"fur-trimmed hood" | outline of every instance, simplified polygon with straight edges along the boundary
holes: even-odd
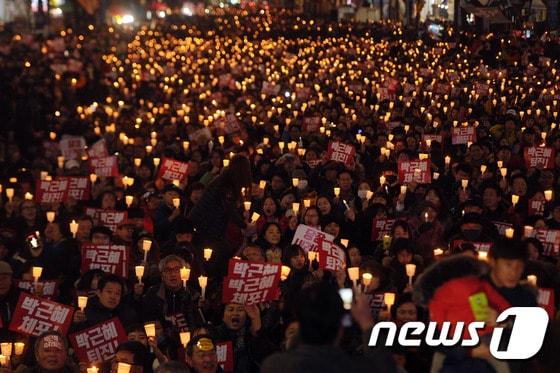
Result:
[[[413,300],[416,304],[427,307],[437,289],[449,280],[470,276],[482,277],[488,274],[489,270],[489,266],[485,262],[461,255],[455,255],[433,264],[422,273],[417,280],[414,286]]]

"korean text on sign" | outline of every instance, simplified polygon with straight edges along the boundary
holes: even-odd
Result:
[[[469,142],[473,143],[476,142],[476,129],[472,126],[460,126],[452,128],[452,144],[457,145],[468,144]]]
[[[128,273],[127,269],[128,265],[128,252],[126,246],[122,245],[93,245],[87,244],[82,246],[82,260],[81,269],[83,273],[93,269],[100,269],[108,273],[112,273],[123,277],[127,277]]]
[[[118,318],[114,318],[107,321],[97,324],[92,327],[70,335],[69,340],[80,361],[80,362],[93,363],[103,362],[112,359],[116,352],[118,345],[128,340],[127,335],[121,323]]]
[[[43,180],[37,183],[35,198],[37,202],[42,203],[54,203],[63,202],[66,198],[68,191],[68,187],[69,183],[67,179],[58,178],[49,181]]]
[[[417,160],[403,161],[398,161],[398,177],[399,183],[407,183],[414,182],[422,184],[427,184],[431,182],[431,175],[430,160],[426,159],[422,160],[416,159]]]
[[[305,252],[312,251],[317,251],[319,239],[333,242],[334,237],[331,235],[309,226],[302,224],[300,224],[297,228],[292,241],[292,244],[296,244],[300,246]]]
[[[320,246],[319,253],[319,267],[326,270],[333,271],[337,271],[341,270],[345,268],[345,253],[340,247],[336,245],[332,242],[326,241],[322,241]]]
[[[57,179],[66,180],[68,181],[68,192],[66,198],[71,197],[77,200],[89,200],[89,195],[90,187],[88,177],[57,177]]]
[[[281,270],[280,264],[261,263],[257,263],[232,259],[229,264],[228,276],[225,277],[223,285],[223,303],[234,303],[250,305],[260,303],[271,300],[277,300],[279,296],[279,285]]]
[[[21,292],[18,302],[15,313],[9,325],[9,330],[18,333],[30,336],[38,336],[47,331],[52,330],[57,330],[65,335],[72,321],[73,311],[72,307],[54,302],[43,298],[36,297],[30,294]]]
[[[352,145],[345,144],[341,142],[330,142],[328,150],[328,159],[334,161],[341,162],[347,165],[354,163],[355,149]]]
[[[158,178],[169,181],[180,180],[178,181],[183,182],[188,175],[188,163],[179,161],[169,158],[164,158],[161,165],[158,175]]]
[[[555,167],[555,153],[554,148],[548,147],[530,147],[524,149],[524,158],[526,167],[529,168],[550,169]]]
[[[89,162],[90,168],[90,173],[93,173],[101,177],[115,177],[119,175],[118,169],[117,156],[107,156],[109,157],[97,158],[90,158]]]

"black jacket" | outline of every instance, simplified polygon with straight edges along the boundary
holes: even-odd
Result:
[[[140,318],[138,312],[133,308],[122,300],[118,306],[113,310],[108,309],[101,304],[98,297],[90,298],[85,309],[86,321],[78,325],[77,328],[81,330],[87,328],[104,321],[110,320],[111,318],[118,317],[125,329],[131,325],[140,322]]]

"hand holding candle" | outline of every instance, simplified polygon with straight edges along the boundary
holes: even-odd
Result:
[[[135,266],[135,273],[137,277],[140,284],[142,284],[142,278],[144,274],[145,268],[143,265],[138,265],[140,266]]]
[[[85,308],[87,305],[88,301],[88,297],[86,296],[78,296],[78,307],[80,310],[80,311],[84,312]]]
[[[291,268],[287,266],[282,266],[281,269],[281,281],[285,281],[288,277],[291,271]]]
[[[201,298],[204,299],[205,299],[205,294],[207,283],[208,278],[205,276],[199,276],[198,280],[201,288]]]
[[[186,289],[188,279],[189,281],[190,275],[190,268],[186,267],[182,267],[180,270],[180,276],[183,283],[183,285]]]
[[[72,220],[69,225],[70,225],[70,231],[72,234],[75,239],[78,230],[79,224],[74,220]]]
[[[204,251],[204,259],[207,261],[209,261],[212,255],[212,249],[210,248],[205,248]]]
[[[412,285],[412,279],[415,274],[416,269],[416,265],[414,264],[406,264],[406,273],[409,278],[409,285]]]

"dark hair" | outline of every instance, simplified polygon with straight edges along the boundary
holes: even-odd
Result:
[[[496,240],[490,249],[488,255],[490,258],[497,259],[516,259],[525,262],[528,260],[528,252],[527,247],[524,242],[521,242],[517,240],[504,238],[499,238],[501,239]]]
[[[190,370],[187,365],[178,361],[169,361],[162,364],[156,369],[156,373],[188,373],[191,371]]]
[[[414,254],[414,251],[411,239],[399,238],[393,241],[391,250],[394,255],[398,255],[399,253],[403,251],[407,251],[413,254]]]
[[[239,199],[241,192],[241,188],[243,187],[247,188],[251,186],[252,179],[251,168],[251,164],[248,158],[239,155],[232,158],[228,167],[224,169],[221,175],[212,181],[213,182],[219,183],[221,191],[225,193],[227,189],[230,189],[235,199]]]
[[[91,285],[95,276],[103,277],[105,273],[100,269],[93,269],[84,273],[78,281],[76,285],[76,290],[81,291],[87,291],[91,290]]]
[[[539,254],[539,256],[542,256],[544,251],[544,247],[542,243],[537,238],[531,237],[530,238],[526,238],[523,242],[526,248],[528,254],[528,249],[530,244],[532,244],[537,250]]]
[[[285,265],[289,266],[291,258],[295,257],[303,253],[305,257],[305,253],[301,246],[296,244],[294,244],[289,246],[284,250],[283,260],[282,261]]]
[[[394,233],[397,227],[400,227],[408,233],[409,238],[411,238],[413,237],[412,230],[409,223],[407,221],[403,220],[397,220],[393,225],[391,229],[390,236],[393,237],[394,237]]]
[[[415,304],[413,300],[412,293],[406,292],[408,293],[403,293],[398,296],[396,300],[394,305],[391,308],[391,317],[394,321],[396,318],[396,314],[399,307],[406,303],[413,303],[415,306],[417,313],[417,318],[418,320],[422,320],[422,312],[421,314],[422,309]]]
[[[136,341],[128,341],[123,343],[118,346],[116,352],[122,351],[126,351],[132,353],[133,357],[133,364],[143,366],[143,372],[148,373],[152,372],[152,362],[150,359],[150,354],[148,348],[141,343]]]
[[[299,296],[298,306],[296,310],[296,315],[300,325],[300,333],[301,341],[306,344],[319,345],[324,345],[331,344],[337,336],[341,324],[341,320],[344,313],[343,304],[336,288],[332,285],[322,281],[323,282],[314,283],[302,290]]]
[[[116,283],[120,285],[124,293],[125,288],[123,280],[118,276],[114,274],[109,273],[100,278],[98,282],[98,290],[101,291],[103,290],[105,286],[109,283]]]
[[[212,342],[214,346],[214,351],[215,349],[215,342],[213,338],[210,335],[206,334],[200,334],[190,340],[188,344],[187,343],[186,352],[187,356],[192,357],[194,350],[195,347],[201,339],[210,339]]]
[[[145,334],[145,329],[143,325],[138,323],[133,323],[135,324],[132,324],[126,328],[126,333],[128,334],[134,332],[144,332]]]

